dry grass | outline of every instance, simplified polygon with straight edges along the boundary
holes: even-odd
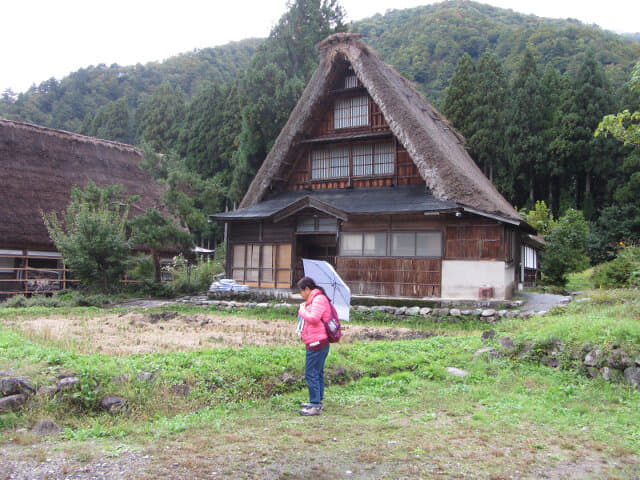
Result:
[[[195,314],[189,315],[166,312],[157,314],[133,312],[125,314],[109,314],[90,317],[56,316],[26,319],[5,322],[26,336],[40,343],[53,345],[79,353],[92,353],[99,352],[116,356],[145,353],[161,353],[229,347],[283,345],[296,345],[301,341],[295,332],[296,325],[295,321],[257,319],[209,314]],[[425,332],[403,328],[377,327],[345,324],[343,328],[343,343],[355,340],[382,339],[421,338],[431,335]]]

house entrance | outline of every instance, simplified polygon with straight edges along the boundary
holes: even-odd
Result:
[[[300,234],[296,235],[296,263],[294,283],[304,276],[304,271],[302,262],[302,258],[326,261],[335,267],[336,263],[337,247],[337,240],[335,232],[334,234],[319,235],[317,234]]]

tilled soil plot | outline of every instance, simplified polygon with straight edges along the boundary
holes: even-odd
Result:
[[[140,353],[183,351],[225,347],[258,346],[297,344],[301,341],[295,332],[296,321],[271,320],[209,314],[180,314],[168,311],[158,313],[132,312],[118,315],[110,314],[93,317],[46,317],[31,319],[22,319],[13,325],[31,337],[55,342],[81,353],[100,352],[112,355],[124,355]],[[343,323],[343,343],[358,341],[415,339],[431,337],[434,333],[406,328],[364,326]]]

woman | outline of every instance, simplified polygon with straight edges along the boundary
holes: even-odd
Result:
[[[298,289],[304,301],[300,306],[298,313],[302,324],[300,330],[301,338],[306,347],[305,378],[309,393],[309,403],[302,403],[301,415],[309,416],[321,414],[324,391],[324,366],[329,350],[329,342],[324,323],[330,319],[332,315],[331,305],[323,289],[315,284],[314,280],[308,277],[304,277],[297,282]]]

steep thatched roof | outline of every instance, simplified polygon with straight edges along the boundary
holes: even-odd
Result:
[[[89,180],[102,187],[121,183],[129,195],[140,195],[140,200],[134,208],[142,211],[154,206],[158,208],[163,189],[147,173],[140,169],[139,164],[143,157],[141,152],[132,146],[24,123],[0,119],[0,163],[2,170],[0,177],[0,246],[12,248],[35,248],[53,245],[41,217],[41,211],[64,211],[69,203],[71,186],[85,187]]]
[[[417,91],[415,87],[392,67],[381,60],[372,50],[359,40],[359,34],[341,33],[330,36],[317,46],[320,53],[320,63],[285,125],[254,179],[241,203],[240,208],[248,207],[262,201],[276,177],[285,177],[295,154],[295,145],[313,125],[315,109],[323,102],[337,73],[338,65],[346,60],[352,65],[354,72],[383,113],[393,133],[408,152],[424,181],[436,198],[460,203],[486,213],[493,214],[519,222],[523,219],[485,176],[465,150],[462,137],[456,133],[448,121]]]

